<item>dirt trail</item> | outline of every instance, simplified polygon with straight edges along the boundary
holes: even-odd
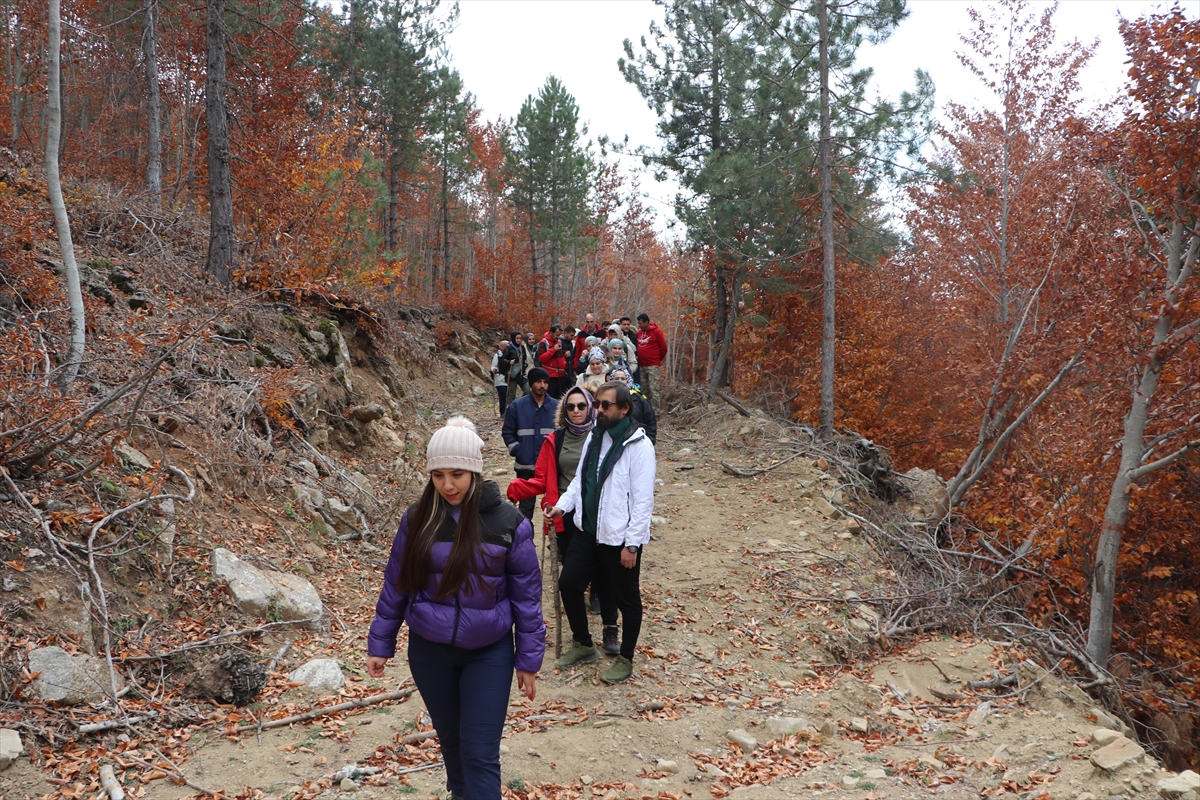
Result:
[[[981,701],[964,683],[1013,666],[1008,648],[988,642],[938,636],[887,654],[875,663],[840,664],[832,653],[866,649],[872,612],[846,600],[888,578],[847,518],[823,516],[816,498],[833,498],[837,481],[804,457],[756,478],[735,478],[721,471],[720,459],[742,463],[770,449],[764,425],[712,407],[693,428],[666,420],[660,429],[655,537],[645,552],[642,577],[646,616],[632,681],[611,687],[598,680],[609,658],[560,673],[553,666],[552,596],[547,575],[543,600],[551,640],[534,704],[514,697],[502,755],[503,779],[517,797],[651,798],[918,797],[932,792],[951,798],[1047,793],[1055,798],[1153,795],[1157,767],[1149,761],[1105,774],[1088,763],[1096,722],[1087,696],[1051,675],[1036,682],[1021,705],[1016,697],[997,700],[994,713],[966,719]],[[265,732],[234,743],[213,733],[190,738],[194,753],[181,768],[197,786],[236,793],[249,786],[283,797],[349,763],[383,763],[385,772],[342,787],[336,782],[323,796],[354,791],[360,798],[432,797],[444,787],[444,773],[436,768],[395,777],[385,766],[396,739],[429,726],[418,695],[403,704],[372,708],[343,718]],[[368,680],[362,670],[366,630],[381,570],[340,576],[340,594],[329,605],[349,629],[327,648],[357,684],[373,691],[388,691],[410,678],[402,657],[391,663],[384,680]],[[486,439],[487,473],[505,486],[512,466],[501,443],[494,401],[487,395],[465,401]],[[0,797],[36,796],[51,789],[28,762],[1,776]],[[156,800],[193,795],[195,790],[160,780],[147,784],[146,799]],[[747,756],[729,739],[737,729],[758,741]],[[363,556],[363,565],[387,557],[378,550]],[[427,761],[436,759],[436,743],[425,742]]]

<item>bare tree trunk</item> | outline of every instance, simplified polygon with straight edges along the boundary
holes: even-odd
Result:
[[[21,25],[12,26],[13,11],[10,2],[6,0],[4,4],[6,71],[9,89],[10,118],[13,146],[19,146],[19,141],[22,131],[22,102],[24,86],[24,67],[22,50]]]
[[[829,97],[830,70],[829,57],[829,26],[827,0],[819,0],[819,11],[820,135],[821,231],[823,259],[823,293],[821,363],[820,431],[823,436],[831,436],[834,426],[835,404],[834,388],[835,376],[835,333],[836,267],[834,246],[833,215],[831,127]]]
[[[1132,394],[1130,411],[1125,416],[1120,465],[1112,484],[1094,562],[1086,655],[1099,667],[1106,668],[1111,651],[1116,577],[1121,540],[1128,521],[1131,494],[1135,484],[1148,475],[1166,467],[1200,448],[1200,440],[1190,441],[1163,457],[1147,462],[1150,455],[1146,431],[1152,403],[1166,361],[1177,348],[1170,346],[1171,342],[1183,342],[1200,332],[1200,317],[1175,329],[1175,315],[1181,308],[1180,299],[1191,287],[1184,286],[1195,273],[1200,247],[1200,230],[1176,221],[1165,243],[1165,290],[1147,361],[1144,365],[1138,385]],[[1164,443],[1155,438],[1153,445]]]
[[[225,0],[207,0],[207,56],[205,93],[208,140],[207,152],[209,173],[210,233],[207,271],[221,286],[228,286],[232,280],[233,246],[233,216],[231,178],[231,164],[226,96],[226,55]]]
[[[62,193],[59,169],[59,152],[61,133],[61,106],[60,59],[61,37],[60,0],[49,0],[49,31],[47,97],[47,123],[45,161],[49,198],[61,251],[67,295],[71,316],[70,342],[58,381],[60,391],[67,393],[78,374],[86,344],[86,320],[79,273],[75,258],[69,220]]]
[[[161,105],[157,53],[157,30],[158,0],[144,0],[143,37],[142,41],[145,78],[147,86],[147,144],[146,189],[154,206],[160,205],[162,190],[162,158]]]

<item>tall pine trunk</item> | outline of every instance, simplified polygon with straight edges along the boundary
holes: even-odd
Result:
[[[207,58],[205,87],[208,167],[209,171],[210,236],[207,271],[221,286],[228,286],[232,279],[233,247],[233,214],[231,180],[231,164],[226,96],[226,57],[225,0],[207,0]]]
[[[829,25],[827,0],[820,0],[818,16],[819,30],[820,112],[819,166],[821,190],[821,232],[823,259],[823,294],[821,363],[820,432],[825,436],[832,434],[834,426],[835,336],[835,314],[836,282],[833,217],[831,125],[829,95],[830,72],[829,55]]]
[[[745,276],[746,265],[742,262],[730,277],[728,295],[724,290],[724,275],[718,274],[719,288],[718,298],[719,304],[725,307],[723,325],[719,332],[719,338],[715,340],[716,352],[710,376],[709,397],[714,397],[718,389],[731,384],[733,368],[733,342],[738,313],[737,300],[741,293],[741,286]]]
[[[449,292],[451,287],[450,278],[450,222],[449,213],[448,190],[445,177],[443,177],[442,206],[442,278],[444,291]]]
[[[147,92],[147,158],[145,179],[147,192],[154,206],[161,205],[162,182],[161,97],[160,93],[157,54],[157,30],[158,0],[144,0],[143,36],[142,41],[145,77]]]
[[[69,220],[62,193],[59,169],[59,151],[61,139],[62,106],[60,72],[61,28],[59,0],[49,0],[47,100],[47,121],[45,163],[49,198],[60,246],[66,290],[71,316],[70,340],[62,370],[57,380],[60,391],[67,393],[78,374],[86,344],[86,320],[79,272],[75,259]]]

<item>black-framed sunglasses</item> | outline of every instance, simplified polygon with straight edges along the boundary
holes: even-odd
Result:
[[[581,402],[579,403],[566,403],[565,408],[568,412],[577,410],[582,411],[586,411],[588,407],[586,402]]]
[[[607,411],[610,407],[618,405],[617,401],[604,400],[596,401],[596,405],[600,407],[603,410]]]

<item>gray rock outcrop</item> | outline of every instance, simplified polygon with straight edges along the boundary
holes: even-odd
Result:
[[[1186,770],[1179,775],[1161,780],[1156,785],[1156,791],[1163,800],[1193,800],[1200,796],[1200,775],[1191,770]]]
[[[905,478],[903,484],[908,490],[914,503],[920,506],[926,518],[945,512],[945,504],[948,498],[946,484],[934,471],[914,467],[904,474]]]
[[[323,605],[319,595],[311,583],[298,576],[261,570],[247,563],[225,548],[217,548],[212,554],[212,566],[214,575],[228,585],[237,606],[244,613],[262,618],[277,617],[279,621],[308,621],[311,625],[323,616]]]
[[[1097,769],[1114,772],[1127,765],[1140,763],[1145,757],[1145,751],[1135,742],[1123,736],[1090,754],[1090,761]]]
[[[41,699],[71,705],[101,701],[111,689],[107,664],[102,660],[86,654],[73,655],[56,646],[34,649],[29,654],[29,670],[34,673],[40,673],[33,683],[33,690]],[[118,675],[118,691],[123,684]]]

